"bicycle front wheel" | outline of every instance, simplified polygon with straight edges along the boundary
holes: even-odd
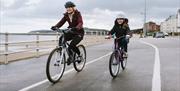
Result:
[[[109,64],[109,69],[110,73],[113,78],[117,77],[117,76],[119,72],[120,67],[120,63],[118,59],[118,54],[115,52],[113,52],[110,57]]]
[[[86,61],[86,50],[84,46],[82,45],[78,45],[80,46],[77,46],[80,52],[80,57],[78,57],[77,53],[75,53],[74,58],[73,64],[76,71],[78,72],[82,71],[85,65]]]
[[[64,54],[62,52],[62,48],[55,48],[50,54],[47,61],[46,68],[46,74],[49,81],[53,83],[57,83],[61,78],[64,72],[65,68],[65,59],[66,59]]]
[[[123,60],[121,62],[121,66],[123,70],[125,70],[127,65],[127,58],[123,58]]]

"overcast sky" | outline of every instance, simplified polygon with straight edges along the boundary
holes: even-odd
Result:
[[[1,16],[0,21],[1,19],[1,28],[0,32],[27,32],[33,30],[48,29],[53,25],[54,25],[62,18],[64,11],[65,13],[64,3],[68,0],[0,0]],[[130,28],[132,29],[141,28],[143,24],[144,0],[70,0],[72,1],[76,4],[77,8],[82,14],[84,22],[84,27],[97,28],[102,29],[106,29],[110,30],[113,26],[115,18],[119,13],[124,13],[129,19]],[[147,0],[147,21],[153,21],[159,24],[163,21],[170,15],[176,14],[178,9],[179,7],[180,9],[180,0]],[[67,27],[67,24],[62,27],[64,28]]]

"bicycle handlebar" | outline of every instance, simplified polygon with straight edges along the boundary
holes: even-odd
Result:
[[[117,37],[119,38],[115,37],[106,36],[105,39],[110,39],[111,38],[116,39],[127,38],[128,39],[132,36],[128,35],[124,35],[126,36]]]
[[[70,28],[64,29],[60,29],[56,27],[55,29],[57,29],[53,31],[60,32],[67,33],[71,31],[71,29]]]
[[[123,36],[119,37],[117,38],[117,37],[113,39],[117,39],[125,38],[127,36]]]

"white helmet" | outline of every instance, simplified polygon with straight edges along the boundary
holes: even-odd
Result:
[[[118,14],[116,18],[126,18],[125,15],[126,14],[121,13],[119,14]]]

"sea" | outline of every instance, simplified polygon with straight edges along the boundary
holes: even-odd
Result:
[[[14,34],[10,34],[8,37],[8,43],[24,42],[27,42],[36,41],[36,35],[24,35]],[[57,38],[57,36],[55,35],[39,35],[39,39],[40,41],[51,40],[56,40]],[[5,50],[5,46],[3,45],[5,42],[5,34],[2,34],[1,32],[0,37],[0,52],[6,51]],[[21,48],[20,46],[9,46],[9,51],[13,51],[17,50]]]

